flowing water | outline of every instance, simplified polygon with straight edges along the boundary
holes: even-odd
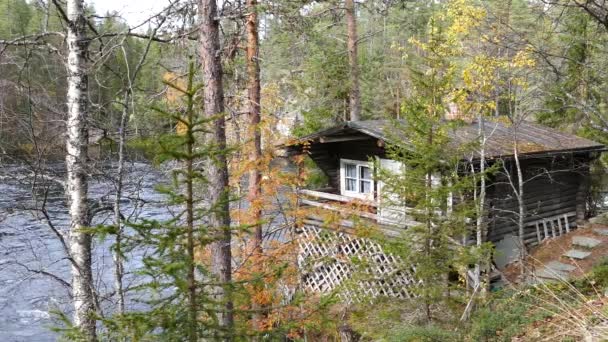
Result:
[[[70,270],[61,243],[41,213],[33,209],[42,205],[45,197],[47,211],[53,226],[64,232],[68,225],[68,217],[62,187],[53,183],[50,187],[32,187],[33,176],[26,166],[0,164],[0,249],[0,341],[54,341],[58,336],[49,329],[58,324],[54,312],[59,310],[70,314],[68,287],[62,282],[70,280]],[[122,203],[123,214],[131,218],[163,220],[169,218],[169,210],[162,204],[163,196],[155,191],[155,185],[162,181],[162,174],[147,163],[136,162],[127,164],[125,198]],[[94,253],[94,267],[97,286],[103,292],[112,292],[112,271],[111,240],[101,241],[96,239]],[[100,174],[94,177],[90,184],[89,195],[94,202],[103,199],[113,201],[114,186],[110,178]],[[140,258],[145,251],[139,251],[130,255],[126,267],[127,272],[138,266]],[[96,216],[94,224],[111,223],[112,213],[108,211]],[[63,164],[55,164],[45,169],[62,178]],[[110,176],[115,165],[108,165],[103,168]],[[131,280],[127,277],[126,284]]]

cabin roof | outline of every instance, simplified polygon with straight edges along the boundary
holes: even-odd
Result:
[[[535,123],[524,121],[519,123],[515,126],[508,121],[501,118],[494,118],[484,122],[484,131],[487,138],[485,151],[487,158],[509,157],[513,155],[513,135],[517,137],[520,155],[532,155],[555,154],[568,152],[601,151],[606,150],[606,146],[597,142]],[[360,140],[361,134],[390,143],[397,139],[407,143],[408,138],[395,128],[396,123],[392,120],[368,120],[345,122],[331,128],[302,137],[288,145],[294,147],[306,143],[337,141]],[[448,132],[450,138],[453,143],[460,146],[475,141],[479,134],[479,126],[477,121],[460,125]],[[406,124],[401,119],[398,124]]]

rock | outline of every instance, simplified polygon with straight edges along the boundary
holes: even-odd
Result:
[[[569,258],[581,260],[584,259],[590,255],[591,255],[591,252],[582,251],[574,249],[571,249],[562,255]]]
[[[575,266],[559,262],[560,261],[552,261],[547,264],[546,263],[546,268],[551,269],[558,272],[570,272],[576,269],[576,267]]]
[[[594,233],[595,233],[599,235],[608,236],[608,229],[604,228],[595,228],[593,229]]]
[[[496,252],[494,255],[494,261],[498,269],[502,269],[507,265],[518,260],[520,251],[519,250],[519,240],[517,236],[511,235],[507,235],[501,240],[495,244]]]
[[[588,237],[580,236],[574,236],[572,239],[572,244],[575,245],[587,248],[593,248],[597,246],[603,242],[600,240]]]
[[[567,280],[569,276],[567,273],[554,270],[555,269],[547,268],[542,269],[542,270],[535,272],[535,276],[539,278],[557,280]]]

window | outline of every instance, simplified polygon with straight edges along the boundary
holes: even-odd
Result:
[[[372,184],[370,168],[366,166],[361,166],[360,164],[359,168],[360,182],[359,191],[360,193],[369,194],[371,193],[371,182]]]
[[[346,185],[346,190],[356,192],[357,190],[357,165],[348,163],[345,163],[345,167],[346,173],[345,177]]]
[[[341,191],[343,195],[365,198],[369,198],[373,196],[374,183],[373,180],[372,170],[368,162],[361,161],[347,160],[341,159]]]

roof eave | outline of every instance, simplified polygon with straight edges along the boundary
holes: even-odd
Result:
[[[608,146],[602,145],[592,146],[578,148],[547,151],[532,152],[526,153],[522,153],[518,156],[523,159],[531,158],[546,157],[554,155],[566,154],[571,153],[580,153],[599,152],[603,152],[608,151]],[[490,160],[495,160],[503,158],[513,158],[515,154],[505,154],[503,155],[493,156],[489,156],[485,159]],[[473,159],[475,160],[479,160],[479,156]]]

